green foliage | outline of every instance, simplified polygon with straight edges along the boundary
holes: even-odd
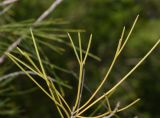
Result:
[[[87,57],[88,57],[92,39],[92,35],[90,35],[90,36],[86,51],[83,57],[83,54],[81,36],[79,32],[78,35],[78,39],[79,45],[78,50],[79,48],[79,55],[78,53],[75,45],[72,38],[71,38],[70,34],[68,34],[70,41],[77,59],[77,61],[79,65],[79,74],[77,92],[76,99],[73,108],[71,108],[63,96],[63,93],[59,92],[54,83],[53,84],[53,79],[49,77],[48,76],[45,71],[45,69],[43,65],[42,60],[39,53],[37,44],[35,38],[34,38],[32,30],[31,29],[31,34],[37,58],[37,59],[39,63],[37,66],[34,62],[30,57],[30,55],[18,48],[19,52],[27,59],[30,64],[28,64],[23,61],[22,61],[13,55],[7,52],[7,56],[25,73],[41,90],[42,91],[53,101],[56,107],[60,117],[63,118],[68,117],[66,118],[91,117],[101,118],[104,117],[111,117],[115,115],[117,113],[125,110],[140,100],[138,99],[136,100],[131,103],[125,107],[119,108],[119,104],[118,102],[114,110],[112,110],[110,103],[108,99],[123,82],[132,74],[151,53],[157,46],[160,42],[160,40],[158,40],[156,44],[152,47],[144,57],[117,83],[102,95],[94,100],[93,99],[102,87],[108,78],[108,77],[111,72],[114,65],[117,60],[118,56],[120,55],[126,44],[132,32],[138,18],[138,15],[130,31],[125,39],[124,38],[125,26],[124,28],[120,39],[117,48],[116,52],[110,67],[105,76],[102,80],[102,81],[96,89],[91,96],[82,106],[80,105],[82,97],[84,84],[85,74],[85,66]],[[108,102],[103,104],[107,104],[107,112],[105,111],[106,112],[100,114],[96,114],[97,110],[97,109],[93,110],[93,113],[90,115],[83,116],[84,111],[85,112],[97,103],[101,101],[103,101],[104,98]],[[29,73],[25,69],[25,67],[37,75],[41,78],[46,82],[47,90]],[[98,109],[102,107],[103,106],[99,106]]]
[[[95,89],[96,84],[100,82],[105,73],[106,68],[109,68],[109,63],[112,59],[116,45],[115,41],[119,36],[121,30],[124,25],[126,26],[126,32],[129,32],[129,27],[133,18],[138,14],[140,14],[140,19],[124,52],[119,58],[118,62],[107,83],[105,83],[97,97],[102,94],[117,82],[131,67],[137,63],[139,59],[153,44],[159,37],[159,15],[160,11],[159,7],[160,5],[158,0],[140,0],[142,1],[134,0],[122,0],[118,1],[112,0],[88,0],[82,1],[68,0],[70,1],[64,0],[61,5],[60,4],[49,18],[37,25],[39,26],[32,29],[37,42],[43,65],[49,77],[51,77],[56,80],[55,83],[60,91],[72,107],[74,101],[72,101],[76,95],[76,86],[78,75],[76,74],[78,70],[76,62],[73,53],[70,49],[71,45],[68,41],[68,38],[66,32],[76,32],[79,30],[72,30],[78,28],[84,29],[88,32],[83,35],[84,40],[92,31],[94,40],[90,50],[100,57],[105,61],[98,62],[89,58],[86,64],[86,80],[84,84],[84,88],[82,102],[83,104]],[[45,95],[43,95],[39,89],[33,87],[34,85],[27,78],[24,72],[20,71],[10,60],[6,58],[4,63],[0,65],[0,78],[6,78],[0,81],[0,87],[4,82],[8,83],[0,88],[2,91],[0,95],[0,105],[1,103],[0,112],[2,108],[4,115],[0,115],[0,117],[26,117],[35,118],[43,116],[47,118],[58,117],[53,114],[56,110],[51,101],[48,101]],[[123,82],[119,88],[115,92],[110,99],[111,107],[115,107],[115,101],[121,101],[123,105],[129,103],[131,99],[139,97],[142,99],[138,106],[134,109],[127,110],[119,114],[123,117],[133,117],[133,114],[139,116],[137,117],[159,118],[159,110],[157,107],[157,102],[160,98],[159,91],[159,70],[160,66],[159,59],[159,49],[157,49],[143,64],[138,71],[135,72],[128,80]],[[34,21],[52,4],[52,0],[45,1],[33,0],[19,0],[19,1],[10,6],[1,6],[0,9],[2,11],[6,8],[8,9],[4,13],[0,11],[0,55],[2,56],[8,47],[20,37],[23,36],[22,42],[18,45],[25,53],[29,54],[31,58],[37,66],[38,62],[30,34],[29,29]],[[18,58],[28,63],[16,49],[11,52]],[[31,72],[32,76],[39,82],[39,77],[35,75]],[[72,36],[75,44],[79,41],[73,36]],[[100,112],[105,111],[105,108],[101,106]],[[82,41],[83,46],[87,46],[86,41]],[[95,55],[89,54],[94,58],[100,60]],[[105,99],[100,105],[104,106],[103,103],[107,103]],[[40,81],[41,85],[44,81]],[[92,111],[88,110],[87,113]],[[39,105],[41,102],[41,108]],[[64,18],[64,20],[59,18]]]

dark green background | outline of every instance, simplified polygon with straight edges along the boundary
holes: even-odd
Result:
[[[115,66],[110,76],[110,78],[103,88],[102,93],[112,86],[132,68],[138,61],[152,46],[158,39],[160,35],[160,0],[78,0],[64,0],[47,19],[52,19],[61,18],[70,23],[64,27],[75,29],[83,29],[86,31],[82,35],[84,48],[88,41],[89,34],[93,33],[93,40],[91,48],[92,53],[100,57],[102,61],[97,61],[91,58],[88,59],[88,63],[86,65],[86,73],[85,84],[89,87],[92,92],[96,87],[103,77],[110,64],[114,54],[123,26],[126,26],[127,30],[125,36],[126,36],[135,18],[139,14],[139,19],[128,43]],[[141,101],[131,108],[118,115],[123,118],[133,118],[134,116],[138,116],[138,118],[159,118],[160,116],[160,75],[160,49],[159,46],[136,71],[118,88],[111,99],[112,107],[119,101],[124,105],[137,98],[141,98]],[[56,118],[57,115],[53,104],[37,87],[35,90],[27,94],[13,95],[6,95],[6,93],[0,94],[0,98],[4,100],[8,98],[11,100],[8,104],[13,109],[13,113],[9,113],[0,117],[15,118],[13,117],[24,118]],[[39,15],[51,5],[52,0],[21,0],[13,6],[9,12],[9,15],[12,20],[8,20],[7,22],[15,22],[32,19],[36,19]],[[51,63],[55,63],[60,66],[77,72],[78,67],[72,49],[65,45],[62,45],[67,51],[61,55],[53,54],[55,52],[49,51],[45,55],[50,59]],[[68,102],[72,105],[76,90],[75,82],[77,82],[73,76],[57,71],[57,73],[63,81],[67,81],[69,85],[73,85],[73,89],[65,89],[66,93],[65,96]],[[25,90],[36,86],[26,77],[24,76],[19,76],[10,82],[8,86],[14,87],[14,92]],[[19,69],[13,65],[12,68],[7,67],[3,64],[0,68],[0,70],[5,68],[7,70],[5,74]],[[85,90],[83,99],[85,100],[91,94]],[[76,32],[71,34],[76,37],[73,39],[77,42]],[[12,65],[11,61],[7,60],[5,63]],[[63,39],[69,42],[68,38]],[[53,70],[48,70],[50,74]],[[0,75],[3,76],[4,72]],[[0,41],[4,41],[1,38]]]

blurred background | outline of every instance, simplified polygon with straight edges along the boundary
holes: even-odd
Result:
[[[47,73],[58,81],[57,86],[63,95],[72,107],[76,93],[76,90],[78,67],[74,53],[70,45],[66,32],[70,32],[75,42],[77,42],[77,31],[81,31],[83,46],[84,50],[87,44],[90,34],[93,33],[93,40],[91,48],[91,53],[98,57],[89,57],[86,66],[85,88],[84,90],[82,103],[86,100],[96,88],[104,76],[113,58],[123,27],[126,26],[126,36],[133,23],[135,18],[139,14],[139,19],[127,45],[118,60],[108,80],[100,92],[100,95],[113,86],[117,82],[141,59],[160,37],[160,0],[83,0],[79,1],[75,0],[64,0],[54,11],[54,12],[36,27],[33,32],[38,41],[40,50]],[[29,78],[23,74],[18,73],[17,76],[15,73],[21,71],[7,57],[4,62],[0,64],[0,118],[41,118],[42,116],[45,118],[56,118],[57,116],[55,107],[49,98],[35,86]],[[113,106],[119,101],[123,106],[138,98],[142,100],[131,108],[117,115],[121,118],[159,118],[160,116],[160,68],[160,48],[158,47],[147,59],[116,91],[109,99]],[[29,28],[34,21],[52,4],[53,0],[19,0],[11,5],[4,6],[0,5],[0,56],[2,56],[7,48],[19,37],[24,36],[22,41],[19,45],[20,48],[25,50],[32,55],[35,62],[37,62],[30,34],[29,33]],[[21,59],[24,59],[15,49],[11,52]],[[8,6],[8,10],[4,11]]]

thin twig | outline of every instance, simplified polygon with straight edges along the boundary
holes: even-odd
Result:
[[[20,38],[19,38],[8,47],[8,48],[0,58],[0,63],[1,65],[4,61],[6,57],[6,55],[5,54],[10,52],[15,48],[16,48],[19,43],[21,42],[22,38],[21,36]]]
[[[20,71],[16,72],[10,73],[1,77],[0,76],[0,81],[2,81],[11,77],[13,77],[21,75],[26,75],[23,71]],[[27,71],[28,73],[33,75],[37,75],[37,74],[31,71]]]
[[[114,116],[118,109],[120,105],[120,103],[118,102],[115,108],[111,113],[110,115],[103,117],[104,118],[112,118],[110,117]]]
[[[33,26],[37,25],[37,24],[43,20],[50,14],[52,13],[50,12],[53,12],[58,5],[63,1],[61,0],[57,0],[54,2],[53,3],[40,17],[33,23]]]
[[[18,71],[16,72],[10,73],[1,77],[0,76],[0,81],[2,81],[11,77],[13,77],[21,75],[25,75],[27,74],[22,71]],[[28,74],[33,75],[38,75],[32,71],[26,71]],[[49,76],[47,77],[52,80],[54,82],[55,82],[57,81]]]
[[[91,107],[95,104],[101,100],[106,96],[112,92],[116,89],[117,89],[117,86],[118,88],[120,84],[121,84],[134,72],[146,59],[153,51],[158,45],[160,42],[160,38],[154,45],[147,53],[133,68],[125,75],[122,79],[109,90],[104,94],[100,97],[84,108],[78,115],[80,115]]]
[[[83,67],[82,77],[82,81],[81,86],[80,95],[77,107],[77,109],[79,109],[81,101],[83,90],[84,86],[85,74],[85,64]],[[78,112],[77,111],[77,113],[78,113]]]
[[[63,1],[61,0],[57,0],[55,1],[54,1],[50,7],[35,21],[32,26],[34,26],[34,27],[43,20],[50,14],[52,13],[50,12],[53,12],[58,5]],[[8,48],[0,58],[0,63],[1,65],[4,61],[6,57],[6,55],[4,54],[8,53],[12,52],[11,51],[17,47],[17,45],[19,45],[23,38],[23,36],[20,37],[8,47]],[[6,0],[8,1],[10,0]]]
[[[0,15],[2,15],[8,11],[12,6],[12,5],[13,4],[9,5],[6,7],[1,11],[0,10]]]
[[[4,1],[0,3],[0,6],[3,6],[7,5],[12,4],[18,1],[19,0],[4,0]]]

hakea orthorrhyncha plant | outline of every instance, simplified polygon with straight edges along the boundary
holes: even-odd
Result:
[[[10,59],[36,84],[55,104],[59,113],[59,115],[63,118],[109,118],[113,116],[117,113],[123,111],[127,109],[136,103],[140,100],[139,98],[134,101],[131,103],[121,108],[119,102],[114,109],[111,109],[111,106],[109,101],[108,98],[117,88],[123,82],[132,74],[151,53],[157,46],[160,42],[160,40],[158,40],[155,44],[139,62],[117,83],[111,88],[102,95],[94,99],[97,94],[100,90],[108,78],[108,77],[111,72],[114,65],[125,46],[131,34],[138,19],[138,16],[137,16],[126,38],[124,38],[125,28],[125,26],[123,29],[113,60],[110,66],[108,71],[107,71],[105,76],[102,80],[102,81],[96,89],[88,100],[82,105],[80,105],[81,100],[82,96],[82,93],[84,85],[84,75],[85,77],[84,71],[84,67],[89,53],[90,47],[92,40],[92,33],[90,36],[87,48],[85,52],[84,52],[82,48],[81,37],[80,33],[78,33],[78,43],[79,41],[78,51],[69,33],[68,34],[70,41],[77,59],[79,66],[79,73],[78,86],[76,98],[74,106],[71,108],[67,102],[58,90],[55,85],[51,78],[48,77],[43,66],[43,65],[38,49],[36,42],[31,29],[31,35],[32,37],[35,50],[39,63],[39,65],[36,65],[27,53],[18,48],[17,48],[22,55],[27,59],[29,63],[27,63],[19,59],[10,53],[7,54]],[[85,112],[99,102],[103,101],[104,100],[108,101],[106,102],[108,108],[106,112],[99,114],[95,114],[87,116],[84,115]],[[47,90],[31,76],[25,68],[26,68],[31,71],[32,71],[40,77],[45,81],[47,86],[48,86],[48,90]],[[40,70],[39,68],[40,65]]]

